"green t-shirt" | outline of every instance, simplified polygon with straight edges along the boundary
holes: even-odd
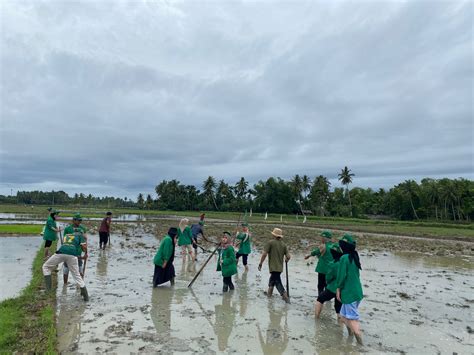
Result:
[[[64,233],[63,244],[58,251],[58,253],[63,254],[78,256],[82,255],[82,250],[81,245],[87,244],[87,241],[84,235],[86,232],[86,228],[81,225],[77,227],[70,225],[65,228]]]
[[[270,241],[265,245],[264,250],[268,255],[268,263],[270,272],[283,272],[283,259],[285,255],[288,255],[288,250],[286,245],[282,242],[281,238],[277,238],[279,239],[274,239]]]
[[[158,266],[162,267],[164,261],[168,261],[171,257],[173,252],[173,243],[172,238],[168,235],[166,235],[162,240],[160,244],[159,248],[154,258],[154,264]]]
[[[55,220],[50,216],[49,216],[46,222],[44,227],[44,231],[43,240],[50,241],[55,241],[57,238],[57,232],[53,229],[57,229],[57,225]]]
[[[359,270],[355,263],[349,261],[349,255],[345,254],[340,258],[338,270],[337,275],[337,288],[339,288],[341,293],[341,302],[344,304],[349,304],[363,299],[363,295],[362,286],[360,280]]]
[[[188,245],[192,244],[192,232],[190,227],[188,226],[187,225],[183,231],[182,232],[180,228],[178,228],[178,234],[177,232],[178,238],[178,246]]]
[[[231,276],[237,273],[237,263],[234,248],[231,246],[229,246],[225,249],[220,251],[218,260],[218,264],[217,271],[222,271],[222,276],[225,277]],[[222,266],[220,266],[221,264],[221,259],[222,261]]]
[[[337,278],[339,263],[339,261],[334,261],[329,264],[328,268],[328,272],[326,274],[326,281],[327,285],[326,288],[330,291],[334,293],[336,293],[337,287]]]
[[[325,252],[321,257],[321,253],[319,248],[314,249],[311,254],[313,256],[318,256],[319,258],[315,271],[322,274],[326,274],[327,273],[329,269],[329,265],[333,260],[332,253],[331,255],[330,249],[333,243],[331,242],[326,242],[325,245]]]
[[[251,252],[251,237],[249,233],[245,233],[241,232],[237,235],[236,239],[241,241],[241,243],[239,245],[239,249],[238,253],[241,254],[250,254]]]

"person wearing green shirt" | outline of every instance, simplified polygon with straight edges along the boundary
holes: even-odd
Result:
[[[61,263],[66,263],[70,270],[74,279],[79,286],[81,291],[81,295],[86,302],[89,298],[85,283],[79,271],[78,258],[82,252],[86,252],[84,258],[87,259],[87,239],[84,233],[80,230],[72,228],[72,234],[70,229],[65,234],[63,244],[58,251],[43,264],[42,269],[45,281],[46,290],[51,292],[52,286],[52,281],[51,272]],[[79,213],[74,215],[73,224],[75,225],[79,225],[82,219]]]
[[[64,235],[67,236],[67,235],[80,234],[86,238],[87,229],[82,225],[82,219],[80,215],[76,214],[73,218],[73,223],[68,226],[64,229]],[[79,254],[77,260],[80,275],[83,277],[83,261],[85,258],[85,256],[82,256],[82,250],[79,250]],[[63,280],[64,284],[68,284],[69,268],[66,262],[63,265]]]
[[[230,242],[230,232],[223,232],[221,239],[218,262],[216,271],[222,271],[223,281],[223,292],[227,292],[229,289],[234,290],[234,285],[232,282],[232,276],[237,273],[237,262],[234,249]]]
[[[56,218],[60,211],[53,209],[47,209],[51,212],[46,222],[43,229],[43,240],[45,241],[44,250],[44,258],[47,259],[50,255],[49,251],[52,244],[57,238],[57,233],[62,229],[56,225]]]
[[[326,275],[329,269],[329,265],[333,260],[332,255],[330,249],[333,243],[332,240],[332,233],[329,231],[323,231],[321,234],[321,244],[317,248],[313,249],[310,255],[305,256],[305,260],[312,256],[317,256],[319,259],[315,270],[318,274],[318,296],[323,292],[326,286]]]
[[[186,257],[186,251],[188,251],[190,256],[193,261],[195,260],[195,256],[193,252],[192,243],[192,233],[191,229],[188,224],[189,224],[189,219],[185,218],[182,218],[179,224],[179,227],[177,231],[178,241],[178,246],[182,246],[182,250],[181,254]]]
[[[266,244],[259,263],[258,270],[261,271],[262,266],[267,256],[269,257],[268,262],[269,270],[271,275],[269,281],[267,294],[268,298],[272,296],[274,287],[275,286],[286,303],[290,302],[288,295],[283,286],[281,279],[281,274],[283,270],[283,259],[287,262],[289,261],[291,257],[289,253],[286,245],[282,242],[283,234],[282,230],[278,228],[273,228],[275,229],[271,232],[273,239]]]
[[[360,278],[361,263],[356,248],[356,242],[351,234],[346,234],[341,239],[339,243],[344,255],[340,258],[336,283],[337,287],[336,293],[336,297],[342,304],[340,315],[348,330],[349,334],[354,334],[359,344],[362,344],[362,340],[359,321],[360,317],[358,309],[360,303],[363,298],[363,293]]]
[[[322,308],[323,304],[327,301],[329,301],[334,298],[334,306],[336,313],[339,319],[340,310],[342,306],[341,302],[334,297],[336,297],[337,283],[337,276],[340,258],[343,254],[337,243],[332,245],[330,249],[330,253],[331,253],[334,261],[329,264],[328,271],[326,274],[326,279],[327,285],[324,291],[318,296],[315,307],[315,314],[316,318],[319,318]]]
[[[175,252],[175,240],[177,233],[177,228],[171,227],[168,231],[167,235],[162,238],[159,248],[155,256],[153,261],[155,266],[153,280],[153,286],[154,288],[166,282],[170,281],[171,285],[174,285],[175,273],[174,265],[173,264]]]
[[[239,261],[239,259],[242,255],[243,263],[244,267],[245,265],[245,270],[248,271],[248,266],[247,264],[248,260],[248,256],[251,252],[251,234],[249,231],[248,224],[246,223],[242,223],[242,230],[241,232],[237,234],[236,238],[239,249],[236,255],[237,265]]]

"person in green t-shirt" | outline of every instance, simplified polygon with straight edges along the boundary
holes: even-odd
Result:
[[[359,344],[362,344],[362,340],[359,321],[360,317],[358,309],[360,303],[363,298],[363,293],[360,278],[361,263],[356,248],[356,242],[351,234],[345,234],[338,243],[344,254],[340,259],[339,264],[336,285],[337,283],[336,297],[342,304],[340,315],[348,330],[349,334],[354,334]]]
[[[248,260],[248,256],[251,252],[251,233],[249,232],[248,223],[242,223],[242,230],[241,232],[237,234],[236,238],[237,244],[239,247],[239,249],[236,255],[237,263],[238,265],[239,259],[242,255],[243,263],[244,267],[245,265],[245,270],[248,271],[248,266],[247,264]]]
[[[328,271],[326,274],[326,279],[327,285],[325,289],[318,297],[315,306],[315,314],[316,318],[319,318],[322,308],[323,304],[327,301],[329,301],[334,298],[335,299],[334,304],[335,311],[339,319],[340,310],[342,306],[341,302],[334,297],[336,297],[337,283],[337,275],[339,264],[340,259],[343,254],[338,244],[332,244],[330,251],[332,255],[334,261],[329,264]]]
[[[86,238],[87,229],[82,225],[82,218],[77,213],[73,219],[73,223],[67,226],[64,230],[64,234],[65,238],[69,235],[77,235],[82,234],[83,237]],[[80,274],[83,279],[83,270],[83,260],[85,260],[86,256],[82,256],[82,250],[79,250],[79,255],[77,256],[77,260]],[[69,268],[66,262],[63,265],[63,280],[64,284],[68,284]],[[68,249],[68,246],[64,247]]]
[[[216,271],[221,271],[223,278],[223,292],[227,292],[229,289],[234,290],[234,285],[232,281],[232,276],[237,273],[237,262],[234,249],[230,242],[230,233],[225,230],[221,238],[221,242],[219,252],[219,256]]]
[[[281,274],[283,270],[283,259],[287,262],[289,261],[291,257],[289,253],[286,245],[282,242],[283,234],[282,230],[278,228],[276,228],[270,233],[273,235],[273,239],[266,244],[259,263],[258,269],[260,272],[263,264],[268,254],[269,259],[268,263],[271,276],[270,275],[267,294],[268,298],[272,296],[274,287],[276,287],[283,299],[288,303],[290,302],[288,295],[283,286],[281,279]]]
[[[326,275],[329,269],[329,265],[333,260],[332,255],[330,249],[333,243],[332,240],[332,233],[329,231],[323,231],[321,234],[321,244],[317,248],[313,249],[310,255],[305,256],[305,260],[312,256],[318,256],[319,259],[315,270],[318,274],[318,296],[323,292],[326,287]]]
[[[172,286],[174,285],[175,273],[175,269],[173,264],[175,252],[175,243],[177,232],[177,228],[169,228],[167,235],[161,240],[159,248],[155,256],[153,261],[155,266],[153,280],[153,288],[170,280]]]
[[[57,252],[44,263],[42,269],[45,281],[46,290],[51,292],[52,286],[52,281],[51,272],[61,263],[66,263],[70,270],[74,279],[79,286],[81,291],[81,295],[86,302],[90,299],[83,279],[80,274],[78,262],[78,256],[80,256],[83,251],[85,254],[84,258],[87,259],[87,238],[81,229],[70,226],[65,231],[63,244]],[[79,213],[74,214],[73,223],[74,226],[79,226],[82,219]]]
[[[57,226],[56,218],[60,211],[53,209],[47,209],[51,212],[44,226],[42,234],[43,234],[43,240],[45,241],[44,250],[44,258],[47,259],[50,255],[49,251],[53,241],[57,240],[57,233],[60,232],[61,228]]]
[[[182,250],[181,254],[185,257],[186,255],[186,251],[188,251],[190,256],[193,261],[195,260],[195,256],[193,252],[192,243],[193,242],[191,229],[188,224],[189,224],[189,219],[185,218],[182,218],[179,224],[179,227],[177,231],[178,241],[178,246],[182,246]]]

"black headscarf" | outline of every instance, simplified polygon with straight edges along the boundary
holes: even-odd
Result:
[[[349,261],[351,262],[355,262],[356,266],[361,270],[361,266],[359,256],[357,251],[356,250],[356,246],[347,242],[343,240],[339,240],[339,245],[343,252],[343,254],[348,254],[349,256]]]
[[[343,254],[343,253],[338,250],[334,249],[330,249],[330,251],[335,262],[338,262]]]

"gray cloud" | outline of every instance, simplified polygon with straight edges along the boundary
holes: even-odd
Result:
[[[443,176],[473,178],[473,6],[471,2],[336,2],[329,4],[314,2],[285,3],[243,2],[220,3],[112,2],[7,2],[2,2],[1,23],[1,73],[0,194],[20,189],[40,188],[133,196],[140,191],[150,191],[160,180],[176,178],[187,184],[199,184],[208,174],[233,182],[243,175],[253,182],[268,176],[289,177],[297,173],[313,176],[323,174],[334,181],[341,168],[346,164],[356,173],[355,184],[360,186],[387,187],[404,179]]]

